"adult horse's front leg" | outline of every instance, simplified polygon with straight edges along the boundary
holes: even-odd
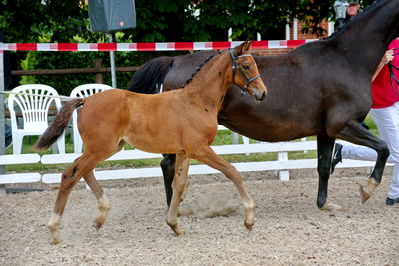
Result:
[[[377,152],[377,160],[375,166],[366,186],[360,186],[360,194],[362,203],[368,200],[372,195],[376,188],[381,182],[382,177],[385,165],[390,152],[386,143],[375,136],[356,121],[349,121],[343,129],[337,134],[337,138],[339,138],[359,145],[366,146],[373,149]]]
[[[342,207],[338,205],[333,204],[327,201],[328,189],[328,183],[330,175],[331,163],[332,153],[335,141],[335,139],[330,137],[326,135],[317,135],[317,141],[318,165],[317,169],[319,176],[319,185],[317,199],[317,206],[322,210],[327,210],[342,209]]]
[[[176,154],[176,161],[174,177],[172,185],[173,189],[173,194],[170,207],[169,209],[167,223],[171,228],[177,235],[181,235],[185,233],[183,229],[178,225],[177,216],[178,209],[188,181],[188,177],[189,159],[186,154]]]
[[[242,180],[241,176],[234,166],[224,160],[220,157],[208,146],[202,148],[197,150],[195,153],[191,154],[193,159],[195,159],[204,163],[211,167],[216,169],[220,171],[228,178],[233,181],[240,195],[244,205],[245,211],[245,219],[244,224],[247,229],[251,229],[254,224],[254,214],[255,204],[248,192]]]
[[[161,167],[163,174],[165,191],[166,195],[167,205],[170,206],[173,193],[172,187],[172,183],[174,178],[175,168],[176,155],[174,154],[163,154],[164,159],[161,162]]]

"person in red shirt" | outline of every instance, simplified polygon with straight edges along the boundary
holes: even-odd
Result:
[[[390,151],[388,162],[394,164],[392,179],[386,201],[386,205],[393,205],[399,203],[399,85],[391,75],[388,63],[393,65],[399,67],[399,37],[391,42],[372,79],[372,99],[373,101],[370,113],[378,129],[381,139],[386,142]],[[377,160],[377,154],[375,150],[364,146],[352,145],[344,146],[338,143],[335,146],[332,162],[331,173],[334,171],[336,165],[344,159],[349,159],[373,161]],[[393,74],[399,78],[399,70],[392,67]]]

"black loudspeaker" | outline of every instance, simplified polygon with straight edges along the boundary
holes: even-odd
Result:
[[[110,32],[122,30],[136,27],[136,19],[135,4],[134,0],[89,0],[88,3],[89,11],[89,15],[91,30],[95,32]]]

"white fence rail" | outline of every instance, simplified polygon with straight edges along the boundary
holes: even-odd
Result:
[[[296,169],[308,169],[317,168],[317,159],[289,159],[288,152],[295,151],[308,151],[317,149],[316,141],[301,141],[289,142],[267,143],[258,143],[250,144],[247,140],[243,144],[239,144],[212,146],[216,153],[220,155],[227,154],[246,154],[257,153],[278,152],[277,160],[273,161],[251,162],[241,162],[232,164],[241,172],[275,170],[279,171],[279,178],[282,180],[289,180],[289,170]],[[23,154],[19,155],[6,155],[0,156],[0,165],[22,164],[33,163],[50,164],[71,163],[81,154],[49,154],[41,156],[37,154]],[[117,170],[100,170],[96,171],[96,176],[98,180],[126,179],[144,177],[155,177],[162,176],[162,172],[160,167],[151,167],[149,168],[121,169]],[[30,173],[7,173],[0,176],[0,184],[21,183],[37,182],[41,181],[45,183],[60,183],[61,173],[49,173],[43,174],[36,172]],[[119,160],[132,160],[154,158],[162,158],[160,154],[149,153],[138,150],[122,150],[106,161]],[[336,165],[339,168],[362,167],[367,167],[374,166],[374,162],[365,161],[345,160],[344,163]],[[218,171],[205,165],[192,165],[189,170],[189,174],[204,174],[217,173]]]

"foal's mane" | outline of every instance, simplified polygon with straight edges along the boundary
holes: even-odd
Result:
[[[197,67],[197,68],[193,73],[191,77],[187,80],[183,86],[178,88],[179,89],[185,88],[185,86],[189,84],[193,79],[196,74],[201,70],[203,66],[207,64],[210,60],[216,56],[219,56],[221,53],[221,51],[218,51],[218,53],[210,56],[201,64]]]

